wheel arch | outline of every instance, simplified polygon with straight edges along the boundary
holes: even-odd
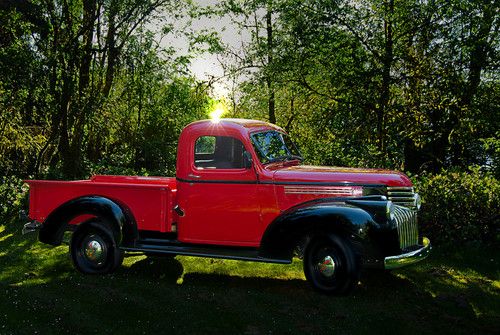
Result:
[[[263,235],[260,246],[260,252],[263,257],[275,257],[291,259],[295,248],[302,239],[310,237],[314,235],[334,234],[352,239],[356,242],[360,242],[366,239],[367,233],[367,227],[374,222],[372,216],[363,209],[337,202],[325,203],[305,203],[291,208],[285,211],[268,226]]]
[[[97,195],[87,195],[70,200],[64,203],[51,212],[43,223],[39,233],[39,240],[44,243],[55,245],[61,244],[64,231],[67,230],[69,222],[75,218],[82,215],[91,215],[104,218],[108,221],[112,230],[114,239],[118,245],[122,244],[127,245],[132,243],[138,237],[137,225],[134,216],[128,207],[124,204],[117,200]]]

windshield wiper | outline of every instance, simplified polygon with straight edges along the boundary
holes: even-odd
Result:
[[[304,158],[298,155],[290,155],[286,157],[290,159],[286,159],[289,160],[298,160],[302,162],[304,159]]]
[[[284,161],[298,160],[302,162],[304,160],[303,157],[296,155],[285,155],[287,156],[274,157],[276,158],[269,159],[267,163],[265,164],[277,162]]]

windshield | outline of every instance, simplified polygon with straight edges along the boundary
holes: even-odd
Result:
[[[279,161],[293,160],[297,159],[302,161],[303,159],[299,151],[288,135],[277,131],[267,131],[256,133],[251,135],[252,143],[259,157],[260,161],[264,164]]]

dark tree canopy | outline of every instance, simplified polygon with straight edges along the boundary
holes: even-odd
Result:
[[[391,167],[415,173],[438,172],[445,167],[463,170],[474,165],[500,174],[500,21],[498,1],[485,0],[421,1],[399,0],[374,0],[361,2],[330,0],[222,0],[214,7],[197,7],[195,2],[171,0],[25,0],[0,2],[0,171],[5,175],[75,178],[98,172],[174,174],[176,141],[181,128],[192,120],[206,118],[215,101],[211,96],[211,82],[202,82],[188,73],[189,55],[180,55],[171,47],[161,45],[152,27],[164,27],[165,34],[175,28],[190,38],[193,53],[201,44],[209,45],[205,50],[218,54],[226,75],[216,80],[234,81],[234,90],[226,100],[230,116],[256,118],[275,122],[289,131],[310,163],[334,165]],[[217,38],[217,32],[188,33],[189,15],[194,20],[228,20],[242,37],[241,48],[233,48]]]

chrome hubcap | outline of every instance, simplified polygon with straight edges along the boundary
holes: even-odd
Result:
[[[317,264],[317,268],[321,274],[322,275],[326,277],[331,277],[334,275],[335,271],[335,262],[333,258],[331,256],[327,255]]]
[[[103,246],[100,241],[99,241],[95,239],[89,239],[85,244],[84,248],[84,252],[87,259],[93,262],[97,263],[101,263],[104,258],[104,250]]]

